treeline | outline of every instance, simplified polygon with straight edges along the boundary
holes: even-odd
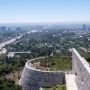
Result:
[[[18,70],[19,67],[24,67],[24,66],[26,62],[27,61],[32,58],[30,54],[17,54],[13,57],[10,57],[10,58],[5,54],[1,55],[0,56],[0,76],[2,76],[11,72],[13,71],[11,70]]]

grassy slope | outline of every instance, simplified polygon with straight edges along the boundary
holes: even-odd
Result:
[[[66,90],[66,85],[64,84],[62,85],[56,85],[55,87],[49,88],[44,88],[41,90]]]

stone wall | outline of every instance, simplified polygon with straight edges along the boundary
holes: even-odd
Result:
[[[77,84],[79,90],[90,90],[90,68],[88,63],[84,58],[80,56],[78,52],[74,49],[72,51],[72,74],[75,74],[76,75],[76,79],[74,80],[76,80],[76,84]]]
[[[39,90],[40,87],[49,87],[53,86],[57,84],[62,84],[64,83],[65,75],[63,71],[46,71],[35,69],[31,63],[32,59],[31,61],[28,61],[25,66],[19,82],[19,83],[23,88],[23,90]],[[80,56],[78,52],[74,49],[72,49],[72,74],[76,75],[75,76],[75,81],[78,88],[78,90],[90,90],[90,68],[88,63],[84,58]],[[34,59],[32,60],[41,59],[44,57]]]
[[[63,71],[42,71],[34,68],[31,63],[32,59],[31,61],[28,61],[25,66],[20,79],[19,84],[22,86],[23,90],[39,90],[40,87],[49,87],[59,84],[63,84],[65,79],[65,75]],[[39,59],[41,58],[36,58]]]

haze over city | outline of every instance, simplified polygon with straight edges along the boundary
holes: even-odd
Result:
[[[90,90],[90,0],[0,0],[0,90]]]
[[[70,23],[72,22],[77,23],[75,22],[82,23],[82,22],[89,23],[90,21],[90,11],[89,13],[90,7],[90,0],[0,0],[0,23],[53,23],[57,22],[58,24],[58,22],[65,23],[69,22]]]

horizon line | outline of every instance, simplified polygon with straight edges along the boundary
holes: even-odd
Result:
[[[26,23],[22,22],[0,22],[0,24],[45,24],[43,23],[48,24],[59,24],[57,23],[65,24],[63,23],[68,24],[90,24],[90,21],[86,22],[88,21],[83,22],[85,21],[81,22],[24,22]]]

